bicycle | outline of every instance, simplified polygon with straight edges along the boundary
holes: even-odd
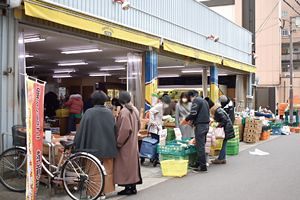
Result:
[[[86,152],[79,152],[73,153],[72,148],[75,142],[71,142],[62,140],[60,143],[64,148],[64,150],[57,165],[52,164],[42,155],[42,168],[51,179],[51,182],[56,181],[62,181],[65,190],[69,196],[74,200],[86,199],[91,200],[96,200],[101,196],[104,188],[105,181],[104,177],[106,174],[105,168],[97,158],[91,154]],[[15,192],[26,192],[26,166],[27,162],[26,148],[17,146],[4,151],[0,156],[0,182],[8,189]],[[55,172],[50,172],[52,168]],[[49,169],[45,166],[49,166]]]

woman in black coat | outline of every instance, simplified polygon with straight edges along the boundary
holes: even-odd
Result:
[[[219,155],[218,159],[213,160],[212,163],[215,164],[226,164],[226,154],[227,142],[229,139],[233,139],[235,136],[233,125],[229,116],[224,109],[221,108],[221,105],[217,104],[215,104],[208,98],[205,99],[209,102],[208,103],[210,108],[211,117],[213,117],[215,121],[219,123],[219,126],[217,127],[224,128],[225,136],[225,137],[223,141],[222,148]]]

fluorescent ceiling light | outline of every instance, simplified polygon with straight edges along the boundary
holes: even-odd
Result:
[[[180,77],[180,75],[176,74],[168,74],[164,75],[158,75],[158,78],[169,78],[176,77]]]
[[[99,77],[106,76],[111,76],[111,74],[107,73],[91,73],[88,75],[92,77],[96,77],[101,76]]]
[[[183,70],[180,72],[185,73],[201,73],[204,71],[202,70]]]
[[[115,62],[118,63],[125,63],[129,61],[126,59],[115,59]]]
[[[35,66],[26,66],[26,69],[30,69],[35,68]]]
[[[228,76],[228,74],[218,74],[218,76]]]
[[[47,40],[44,38],[39,37],[41,36],[30,36],[32,37],[28,36],[30,37],[25,37],[24,39],[24,43],[28,43],[39,42]]]
[[[136,79],[136,77],[120,77],[119,80],[128,80],[126,79],[131,80]]]
[[[132,76],[138,76],[141,75],[141,73],[137,73],[137,72],[131,73]],[[130,73],[129,73],[130,74]]]
[[[86,62],[72,62],[74,63],[71,62],[69,63],[59,63],[58,66],[71,66],[84,65],[88,65],[88,63]]]
[[[158,69],[166,69],[179,68],[184,68],[184,66],[161,66],[163,67],[158,67]]]
[[[79,50],[70,50],[60,52],[63,54],[74,54],[87,53],[102,52],[102,50],[100,49],[83,49]]]
[[[53,75],[53,78],[68,78],[73,77],[69,74],[57,74]]]
[[[31,58],[35,56],[27,54],[26,56],[25,54],[25,58]]]
[[[125,70],[126,68],[122,66],[113,66],[109,67],[104,67],[100,68],[100,71],[112,71]]]
[[[57,70],[54,70],[54,72],[55,74],[60,73],[67,73],[76,72],[75,69],[61,69]]]

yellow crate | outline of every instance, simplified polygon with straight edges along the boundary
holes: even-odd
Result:
[[[186,175],[187,175],[188,165],[188,160],[165,160],[160,162],[163,176],[174,177],[182,177]]]
[[[56,111],[56,117],[62,118],[65,117],[69,117],[69,109],[59,109],[57,110]]]

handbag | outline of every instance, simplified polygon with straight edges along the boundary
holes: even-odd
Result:
[[[214,130],[214,134],[217,140],[218,139],[224,139],[225,137],[225,132],[223,127],[221,128],[217,128]]]

